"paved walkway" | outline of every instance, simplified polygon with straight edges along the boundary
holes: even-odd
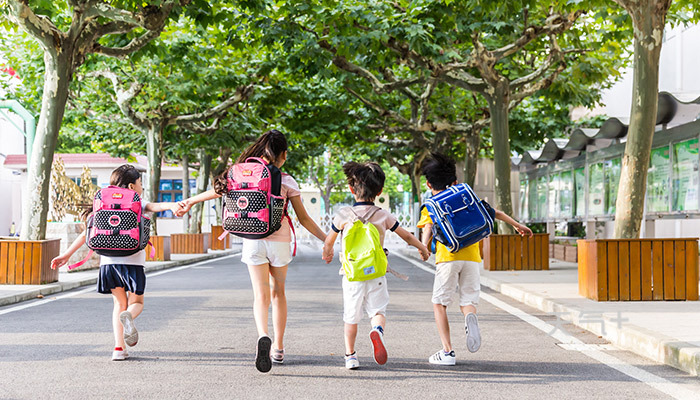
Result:
[[[7,305],[42,297],[49,295],[74,289],[83,286],[96,284],[99,269],[76,272],[68,272],[66,267],[59,269],[59,281],[54,283],[41,285],[0,285],[0,307]],[[211,251],[207,254],[175,254],[171,255],[171,261],[159,262],[146,262],[145,271],[149,272],[166,269],[224,256],[240,251],[240,245],[236,245],[233,249],[224,251]]]
[[[667,364],[696,376],[700,375],[700,301],[653,301],[597,302],[578,295],[577,272],[577,264],[554,260],[550,260],[550,271],[482,271],[482,285],[497,291],[527,305],[556,316],[560,323],[570,322],[603,338],[620,348],[628,350],[658,362]],[[406,251],[402,254],[415,257],[415,253]],[[420,263],[433,268],[434,263]]]

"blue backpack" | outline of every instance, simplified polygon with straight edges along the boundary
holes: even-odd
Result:
[[[449,187],[428,200],[424,204],[433,222],[433,238],[447,247],[451,252],[455,252],[463,248],[479,242],[491,234],[493,230],[493,210],[489,205],[478,198],[469,185],[464,183]]]

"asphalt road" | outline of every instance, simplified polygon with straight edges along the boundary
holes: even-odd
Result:
[[[252,314],[252,294],[247,270],[238,256],[150,275],[147,284],[145,311],[135,322],[140,334],[140,343],[130,350],[131,360],[112,363],[111,297],[84,289],[19,310],[17,305],[0,308],[0,399],[51,399],[118,398],[122,399],[303,398],[525,399],[588,399],[603,398],[626,399],[659,399],[672,398],[649,385],[593,359],[583,353],[560,347],[555,338],[484,300],[478,309],[483,341],[480,351],[474,354],[467,352],[462,317],[456,306],[450,312],[453,342],[457,353],[457,366],[431,366],[426,359],[440,347],[430,301],[433,275],[396,256],[390,256],[391,267],[411,277],[407,282],[389,277],[390,300],[385,338],[390,361],[382,367],[373,363],[368,335],[369,321],[360,326],[357,349],[362,368],[352,371],[344,369],[343,352],[342,294],[337,262],[328,266],[320,260],[320,253],[305,247],[289,267],[287,286],[289,309],[285,365],[274,365],[270,374],[259,373],[254,366],[254,347],[257,337]],[[624,351],[605,350],[619,360],[688,393],[700,393],[699,380],[668,367],[656,365]],[[552,324],[555,319],[489,291],[484,292]],[[562,327],[585,343],[604,344],[599,338],[566,324]]]

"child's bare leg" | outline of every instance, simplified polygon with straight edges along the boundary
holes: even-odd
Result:
[[[269,278],[269,264],[263,264],[261,265],[249,265],[248,267],[254,294],[254,304],[253,308],[256,325],[259,336],[268,335],[268,310],[271,302]]]
[[[128,295],[128,306],[127,310],[131,313],[132,317],[135,318],[140,315],[143,310],[144,304],[144,295],[137,295],[133,293],[129,292]]]
[[[283,339],[285,331],[287,319],[287,303],[285,291],[285,284],[288,266],[282,267],[270,267],[270,280],[272,307],[272,313],[274,333],[274,337],[273,348],[281,350],[284,349]]]
[[[443,346],[443,350],[446,352],[452,351],[450,336],[450,330],[449,323],[447,315],[447,307],[441,304],[433,304],[434,308],[434,314],[436,323],[438,330],[439,335]]]
[[[123,335],[123,327],[119,319],[119,314],[127,309],[128,301],[126,293],[123,288],[115,288],[111,290],[113,297],[114,304],[112,321],[113,327],[113,331],[115,342],[115,347],[120,347],[126,349]]]
[[[358,324],[353,324],[345,323],[344,326],[346,353],[349,355],[355,353],[355,348],[354,348],[356,340],[358,328]]]
[[[472,305],[468,305],[466,306],[460,306],[460,308],[464,316],[465,314],[465,317],[468,313],[472,313],[476,314],[476,307]]]
[[[384,330],[386,323],[386,319],[384,315],[382,314],[376,314],[371,320],[371,325],[372,327],[381,326]]]

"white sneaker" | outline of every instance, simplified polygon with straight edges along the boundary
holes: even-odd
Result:
[[[126,349],[122,350],[116,350],[116,348],[113,352],[112,357],[112,361],[122,361],[130,357]]]
[[[373,355],[376,362],[380,365],[384,365],[387,361],[388,356],[384,342],[383,335],[383,330],[379,327],[374,327],[370,332],[370,338],[373,349]]]
[[[446,353],[441,349],[431,356],[429,357],[429,361],[431,364],[444,365],[456,365],[456,359],[454,351],[450,351],[449,353]]]
[[[355,352],[353,354],[345,356],[345,365],[347,369],[355,369],[359,368],[359,361]]]
[[[122,311],[119,316],[120,321],[123,326],[123,332],[124,338],[126,345],[131,347],[135,346],[138,342],[138,332],[135,327],[132,315],[129,311]]]
[[[465,330],[467,337],[467,347],[470,352],[474,353],[479,350],[481,344],[481,340],[480,331],[476,314],[472,313],[468,313],[465,317]]]

